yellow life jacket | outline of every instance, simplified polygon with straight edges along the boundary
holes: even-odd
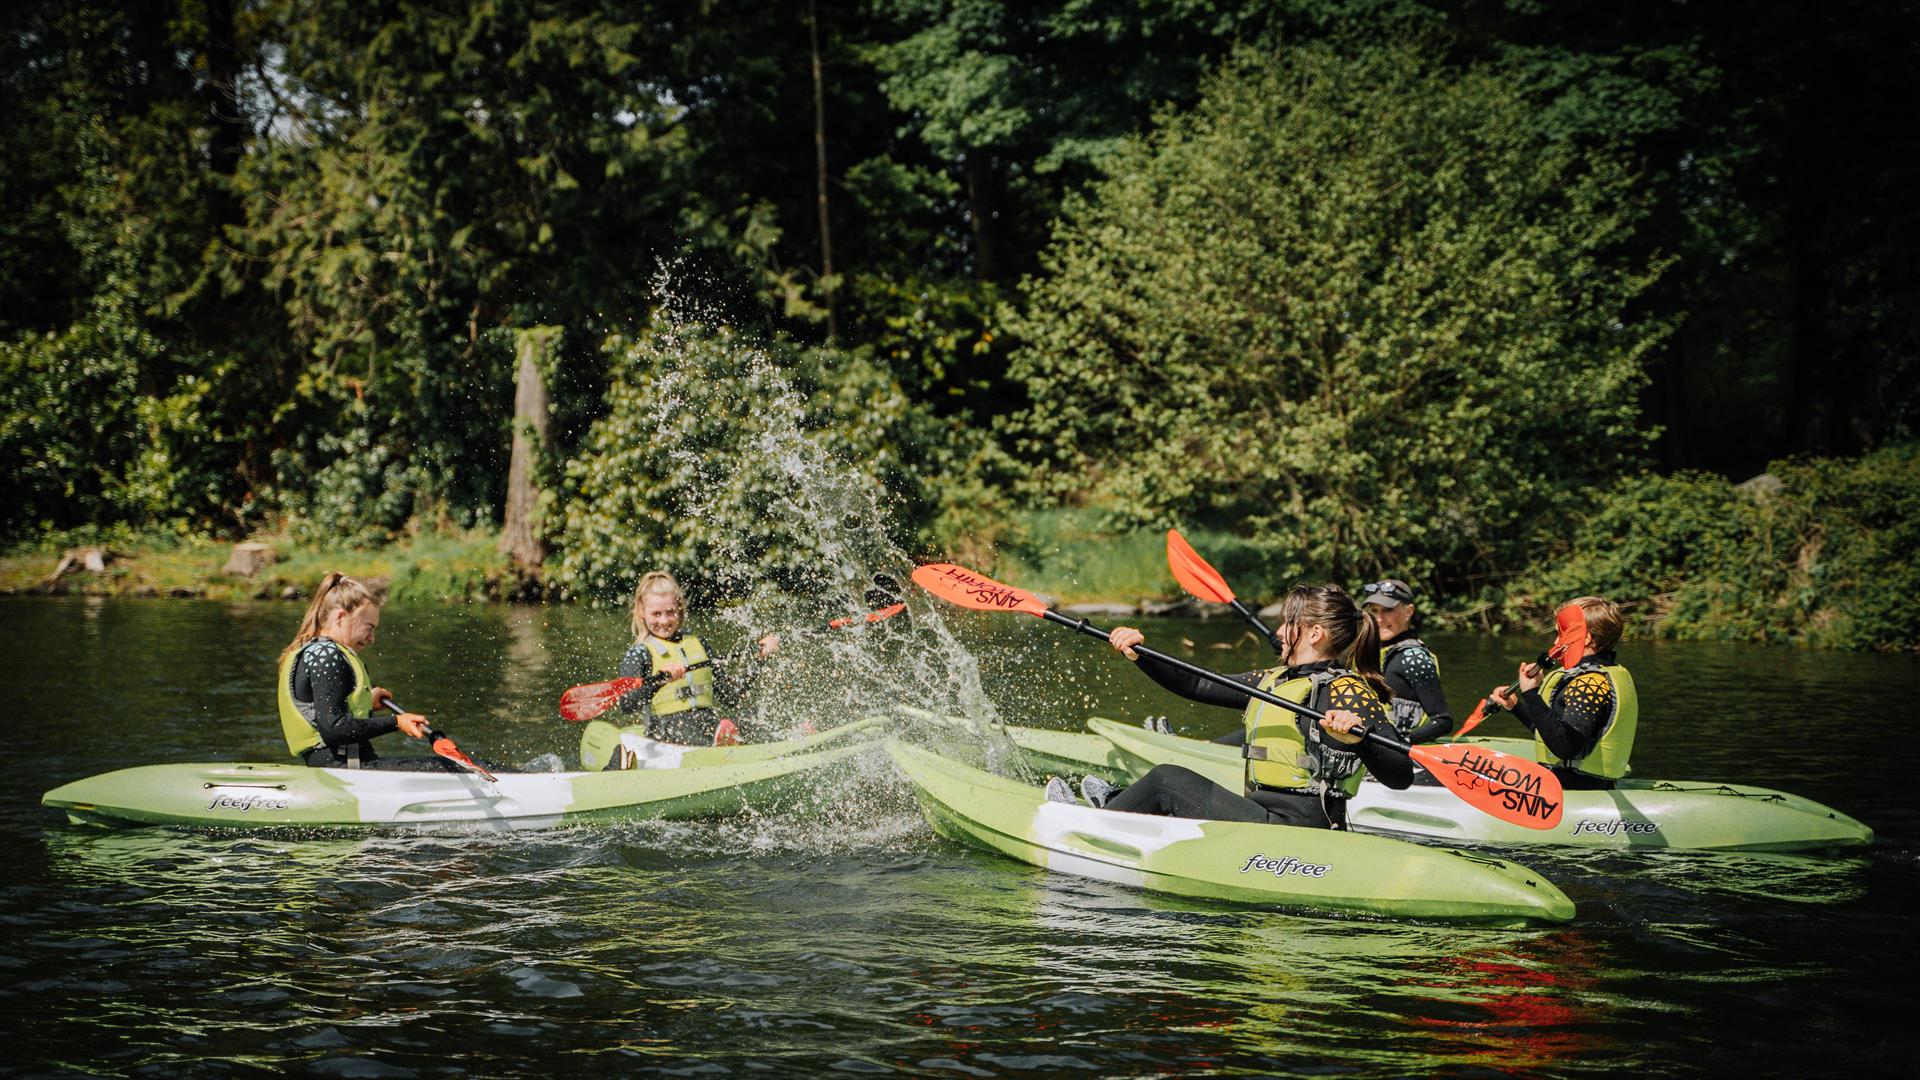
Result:
[[[1535,742],[1536,761],[1570,767],[1587,774],[1616,780],[1628,775],[1630,757],[1637,731],[1638,710],[1635,686],[1630,673],[1623,665],[1585,662],[1571,669],[1554,669],[1543,678],[1540,690],[1542,699],[1552,705],[1561,691],[1577,676],[1588,673],[1601,673],[1609,680],[1615,695],[1614,711],[1594,748],[1578,760],[1568,761],[1557,758],[1537,734]]]
[[[649,707],[653,716],[666,716],[696,708],[714,708],[714,678],[711,666],[692,667],[708,660],[708,654],[702,642],[695,634],[684,633],[672,642],[649,634],[640,640],[650,654],[653,672],[660,672],[666,663],[677,663],[689,668],[686,674],[659,687],[651,697]]]
[[[354,650],[329,638],[317,638],[298,650],[288,653],[279,666],[278,709],[283,735],[292,754],[297,757],[324,742],[315,721],[316,709],[314,702],[302,703],[293,698],[291,680],[295,663],[311,649],[324,643],[335,645],[345,658],[354,680],[346,702],[350,715],[359,719],[368,719],[373,711],[372,684],[363,663]]]
[[[1389,702],[1388,709],[1391,722],[1402,737],[1406,737],[1428,717],[1419,699],[1400,698],[1396,696]],[[1384,671],[1388,661],[1394,654],[1409,648],[1418,647],[1427,652],[1433,663],[1437,678],[1439,670],[1438,656],[1418,638],[1402,638],[1381,649],[1380,667]]]
[[[1359,756],[1324,733],[1317,722],[1256,698],[1250,699],[1244,715],[1247,784],[1274,789],[1301,791],[1317,796],[1335,790],[1349,797],[1356,792],[1364,772]],[[1302,675],[1289,675],[1291,669],[1276,669],[1262,677],[1258,687],[1286,700],[1302,703],[1323,713],[1330,697],[1329,684],[1348,671],[1333,668]]]

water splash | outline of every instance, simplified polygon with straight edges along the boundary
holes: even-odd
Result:
[[[748,734],[763,740],[887,714],[896,733],[1001,768],[1021,771],[1020,756],[1007,741],[973,655],[954,637],[935,601],[909,584],[914,562],[894,538],[899,500],[887,489],[873,460],[856,460],[850,441],[834,436],[837,404],[828,369],[813,389],[800,384],[806,376],[762,347],[675,304],[666,305],[653,348],[670,363],[651,374],[651,427],[660,432],[713,431],[701,422],[725,415],[724,444],[689,447],[687,478],[668,489],[665,500],[675,519],[700,525],[713,540],[700,571],[706,595],[733,598],[715,613],[696,615],[697,622],[718,619],[742,645],[728,663],[736,671],[753,670]],[[779,652],[763,661],[752,655],[751,644],[771,630],[782,633]],[[894,603],[905,603],[905,613],[874,624],[863,620],[869,612]],[[941,724],[895,712],[899,704],[955,721]],[[834,620],[852,620],[845,629],[829,629]]]

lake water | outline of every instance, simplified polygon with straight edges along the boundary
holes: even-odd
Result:
[[[1314,917],[1182,901],[1047,873],[933,837],[883,753],[830,780],[816,811],[707,823],[645,823],[520,835],[257,837],[73,827],[37,802],[46,789],[97,771],[153,762],[283,759],[271,691],[273,661],[300,616],[296,605],[78,599],[0,600],[9,737],[0,744],[0,857],[11,870],[0,894],[6,1075],[217,1076],[274,1072],[353,1077],[801,1073],[1003,1076],[1235,1073],[1365,1076],[1909,1074],[1920,1055],[1912,1018],[1920,816],[1909,780],[1920,657],[1635,641],[1622,648],[1644,702],[1635,773],[1783,787],[1842,809],[1877,830],[1874,848],[1846,858],[1507,850],[1556,881],[1580,908],[1568,927],[1520,931]],[[376,680],[493,761],[574,754],[579,729],[556,719],[553,702],[567,685],[609,678],[626,641],[622,616],[577,608],[391,607],[367,659]],[[1066,729],[1093,713],[1131,720],[1165,713],[1182,732],[1212,735],[1233,725],[1232,714],[1172,700],[1099,643],[1022,616],[949,616],[1004,720]],[[1439,635],[1444,681],[1458,714],[1542,641]],[[824,644],[799,636],[787,650],[792,686],[834,686],[834,693],[775,692],[776,705],[865,694],[854,638]],[[1146,621],[1150,643],[1230,672],[1271,660],[1233,623]],[[1519,734],[1506,717],[1482,731]],[[879,687],[875,707],[907,693]]]

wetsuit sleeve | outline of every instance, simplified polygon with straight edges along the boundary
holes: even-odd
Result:
[[[1143,654],[1135,665],[1161,686],[1175,694],[1200,703],[1235,709],[1244,709],[1249,699],[1248,695],[1200,678]],[[1250,672],[1229,676],[1235,681],[1251,688],[1257,686],[1264,672]]]
[[[1556,695],[1552,705],[1543,700],[1537,688],[1520,695],[1515,715],[1526,727],[1538,734],[1549,750],[1560,760],[1574,761],[1590,753],[1597,744],[1616,708],[1616,697],[1611,681],[1602,672],[1588,671],[1573,677]]]
[[[1364,678],[1348,674],[1335,678],[1329,687],[1328,709],[1350,711],[1362,717],[1369,731],[1379,731],[1391,737],[1395,737],[1385,705]],[[1361,759],[1370,774],[1390,788],[1405,789],[1411,785],[1413,773],[1410,759],[1407,755],[1388,749],[1369,739],[1352,748]]]
[[[1410,740],[1415,743],[1424,742],[1452,733],[1455,725],[1438,678],[1437,666],[1431,653],[1424,649],[1410,646],[1395,653],[1389,660],[1387,678],[1395,693],[1418,701],[1428,718],[1410,733]]]
[[[647,678],[652,675],[651,654],[644,646],[636,643],[627,650],[620,663],[618,675],[622,678]],[[644,712],[658,687],[643,687],[621,695],[618,704],[620,712],[628,714]]]
[[[347,705],[347,699],[353,688],[353,674],[343,654],[330,642],[323,642],[303,652],[296,663],[292,690],[297,700],[305,689],[314,705],[314,724],[326,745],[335,748],[367,740],[397,730],[397,720],[391,715],[363,720],[352,716]]]

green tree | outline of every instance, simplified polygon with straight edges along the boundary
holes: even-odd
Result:
[[[1632,179],[1614,159],[1536,136],[1527,95],[1496,70],[1447,71],[1425,48],[1401,45],[1342,52],[1324,46],[1243,56],[1207,83],[1201,105],[1120,151],[1086,199],[1071,204],[1014,328],[1026,343],[1014,361],[1034,404],[1007,425],[1016,451],[1033,462],[1036,494],[1112,507],[1128,521],[1163,523],[1196,517],[1266,539],[1296,570],[1350,580],[1391,572],[1457,590],[1524,564],[1533,522],[1583,485],[1615,474],[1645,449],[1636,403],[1645,355],[1667,328],[1631,313],[1657,269],[1615,258],[1637,218]]]
[[[566,463],[562,506],[552,523],[550,577],[567,595],[623,600],[643,571],[668,567],[702,599],[741,596],[767,583],[792,592],[825,593],[833,574],[874,565],[872,558],[849,559],[846,545],[904,539],[890,530],[912,529],[924,503],[907,456],[927,440],[927,421],[881,368],[856,355],[830,350],[757,345],[735,331],[697,321],[669,319],[633,340],[609,342],[612,377],[605,416],[594,424],[577,455]],[[837,596],[860,594],[842,581]]]

